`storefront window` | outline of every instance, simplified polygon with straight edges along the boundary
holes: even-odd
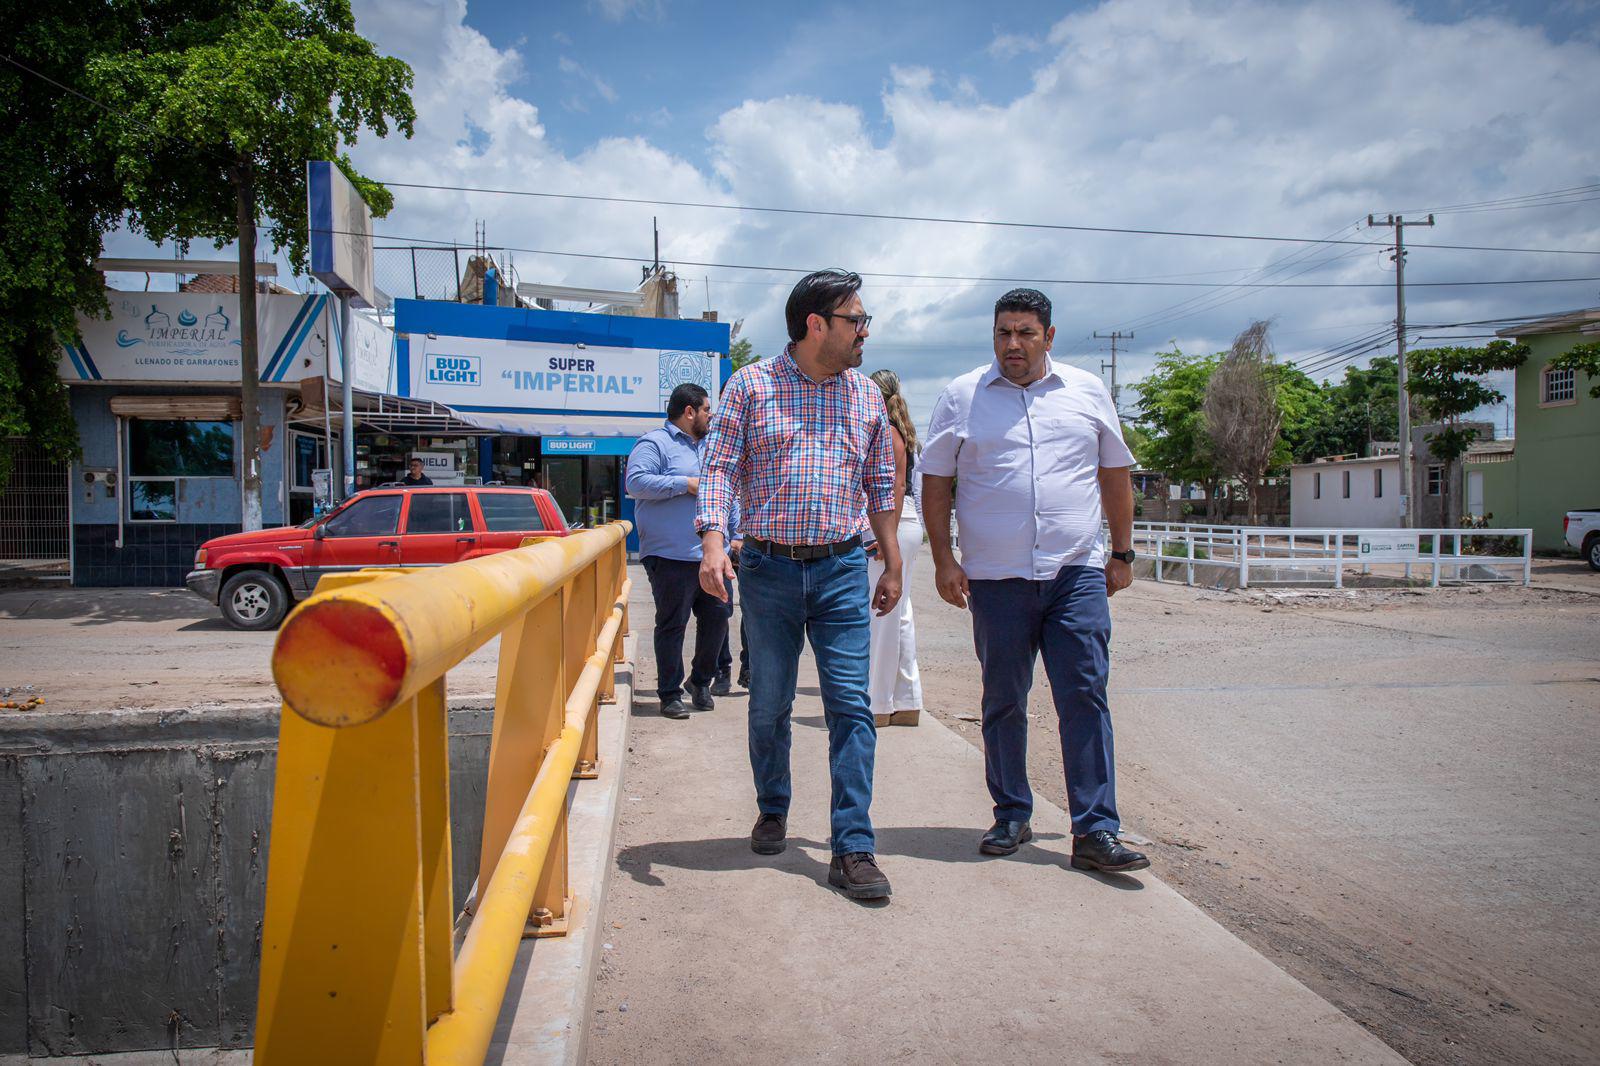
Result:
[[[234,424],[230,421],[169,420],[134,418],[128,422],[129,519],[138,522],[177,522],[178,478],[231,478],[235,475],[234,462],[235,441]]]
[[[187,420],[152,420],[136,418],[129,422],[129,472],[132,477],[215,477],[230,478],[234,476],[234,428],[232,422],[207,422]]]
[[[307,434],[295,434],[293,457],[293,489],[314,490],[313,471],[328,466],[324,439]]]
[[[157,480],[144,479],[132,481],[130,485],[130,517],[132,521],[176,522],[176,481],[171,479]]]

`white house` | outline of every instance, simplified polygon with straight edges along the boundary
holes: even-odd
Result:
[[[1399,528],[1401,524],[1401,496],[1398,455],[1380,455],[1368,458],[1327,458],[1291,466],[1290,525],[1299,528]]]

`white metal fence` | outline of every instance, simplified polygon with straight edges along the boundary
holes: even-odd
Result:
[[[1411,582],[1420,569],[1434,588],[1444,583],[1512,582],[1531,584],[1531,529],[1310,529],[1134,522],[1134,547],[1139,556],[1152,559],[1154,580],[1195,583],[1196,568],[1218,568],[1236,573],[1238,586],[1320,583],[1343,588],[1350,568],[1362,575],[1379,574]],[[1416,536],[1418,550],[1410,559],[1388,552],[1379,557],[1363,553],[1363,545]]]

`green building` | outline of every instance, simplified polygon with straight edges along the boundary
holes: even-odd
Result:
[[[1564,549],[1563,518],[1568,509],[1600,508],[1600,399],[1589,395],[1594,382],[1577,371],[1550,371],[1549,362],[1579,344],[1600,340],[1600,307],[1542,318],[1500,331],[1499,336],[1527,343],[1532,353],[1516,372],[1514,394],[1516,421],[1514,452],[1508,461],[1503,455],[1469,456],[1464,463],[1468,497],[1492,516],[1489,525],[1502,528],[1532,528],[1535,550]]]

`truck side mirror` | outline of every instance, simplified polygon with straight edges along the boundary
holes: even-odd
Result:
[[[319,541],[326,538],[325,522],[313,527],[312,534],[314,539]]]

